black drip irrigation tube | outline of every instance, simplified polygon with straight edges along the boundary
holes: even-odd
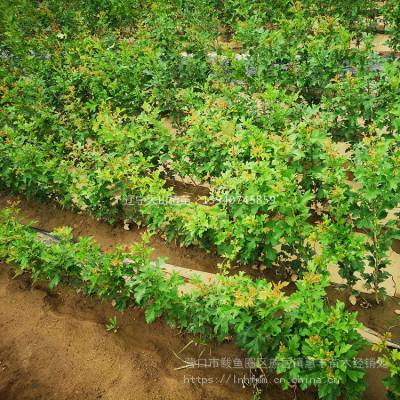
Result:
[[[49,231],[41,228],[36,227],[32,227],[32,229],[36,231],[38,233],[43,237],[44,235],[44,240],[47,236],[49,242],[55,242],[60,243],[61,239],[56,235]],[[75,244],[77,243],[77,240],[73,239],[70,241]]]

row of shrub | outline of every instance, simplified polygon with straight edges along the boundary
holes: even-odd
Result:
[[[216,6],[203,4],[181,4],[178,0],[168,5],[154,0],[149,8],[129,7],[130,19],[121,27],[104,8],[96,12],[79,1],[74,1],[68,10],[58,0],[35,3],[22,0],[15,2],[4,2],[0,7],[1,28],[0,32],[1,94],[19,109],[26,119],[40,113],[42,129],[67,130],[75,138],[80,140],[90,126],[90,121],[106,102],[114,112],[118,107],[130,116],[139,114],[145,101],[158,108],[163,115],[173,115],[179,122],[191,108],[197,109],[206,103],[208,96],[225,97],[224,91],[231,98],[239,92],[247,95],[259,97],[271,86],[279,86],[285,92],[301,95],[298,102],[313,104],[322,102],[322,108],[334,114],[338,112],[342,118],[331,131],[333,135],[357,141],[363,130],[355,124],[360,116],[368,121],[394,111],[395,107],[392,90],[397,90],[398,63],[391,60],[386,62],[372,53],[369,43],[372,37],[367,35],[360,38],[360,47],[351,46],[357,36],[338,19],[321,14],[314,15],[300,10],[291,15],[277,19],[272,28],[252,16],[235,26],[228,43],[221,39],[221,27]],[[232,43],[241,48],[232,50]],[[87,17],[92,12],[92,18]]]
[[[284,272],[302,274],[315,253],[315,241],[339,266],[341,275],[352,287],[362,276],[379,300],[380,286],[387,278],[388,252],[394,239],[400,238],[394,212],[398,204],[400,151],[397,139],[371,124],[361,143],[354,145],[348,153],[340,155],[328,132],[330,120],[319,110],[309,109],[307,117],[304,113],[302,120],[289,123],[268,134],[250,121],[236,121],[213,114],[214,119],[193,115],[187,131],[191,138],[185,146],[165,128],[157,113],[149,110],[132,119],[106,110],[97,114],[90,136],[83,142],[75,142],[61,132],[42,138],[30,125],[6,126],[0,138],[0,181],[3,187],[30,196],[46,199],[51,198],[66,206],[91,213],[95,216],[112,222],[145,223],[150,229],[163,232],[169,240],[178,239],[184,246],[197,245],[210,249],[215,247],[221,256],[252,265],[262,263],[270,266],[274,264]],[[173,201],[173,190],[166,187],[166,179],[178,171],[183,175],[202,176],[196,165],[203,166],[211,177],[211,194],[202,201],[177,204]],[[219,124],[214,133],[221,129],[222,139],[207,149],[203,134],[211,124]],[[366,263],[373,268],[367,273],[365,267]]]

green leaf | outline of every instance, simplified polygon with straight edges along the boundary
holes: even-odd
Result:
[[[363,371],[355,370],[347,370],[346,372],[350,379],[354,382],[356,382],[364,378],[365,373]]]
[[[51,280],[49,284],[50,289],[54,289],[59,283],[61,278],[58,274],[54,276]]]
[[[147,308],[145,312],[145,319],[147,323],[152,323],[156,319],[156,315],[155,310],[154,308]]]

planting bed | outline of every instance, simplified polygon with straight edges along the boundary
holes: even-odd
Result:
[[[142,311],[119,314],[120,328],[117,337],[105,332],[104,326],[115,311],[110,305],[100,303],[64,287],[50,291],[45,284],[33,284],[28,275],[13,280],[11,270],[3,264],[0,279],[2,309],[0,321],[5,330],[4,341],[0,347],[0,359],[3,370],[0,391],[5,399],[24,398],[33,400],[41,396],[60,399],[66,398],[87,399],[97,398],[112,399],[116,396],[130,396],[140,385],[139,398],[160,399],[179,398],[178,389],[183,398],[252,398],[253,387],[229,381],[228,376],[244,377],[257,372],[246,369],[180,369],[184,364],[183,359],[198,358],[204,349],[215,358],[246,358],[229,339],[223,346],[216,344],[194,344],[181,354],[179,358],[174,355],[194,339],[188,335],[180,335],[172,329],[165,328],[164,322],[158,322],[156,327],[145,325]],[[59,207],[2,193],[0,197],[0,210],[15,205],[19,205],[21,222],[35,221],[34,226],[50,231],[61,226],[72,226],[75,237],[92,236],[106,253],[120,245],[130,246],[140,240],[143,230],[125,230],[121,227],[114,227],[87,216],[60,209]],[[360,321],[376,332],[383,333],[391,329],[395,342],[400,339],[400,325],[396,323],[396,311],[399,307],[398,299],[390,299],[383,305],[367,308],[364,304],[352,306],[348,301],[349,291],[342,291],[333,285],[327,291],[329,302],[340,300],[346,303],[348,310],[357,312]],[[154,237],[151,244],[154,249],[154,257],[166,257],[177,266],[208,272],[216,272],[216,266],[221,259],[192,248],[188,249],[177,247],[167,243],[160,238]],[[381,380],[388,374],[383,368],[372,368],[367,371],[368,390],[363,398],[367,400],[379,399],[384,389]],[[268,374],[271,383],[259,385],[259,389],[268,394],[269,399],[291,399],[295,392],[284,393],[274,381],[274,375]],[[187,376],[215,379],[217,383],[201,385],[192,383],[180,387]],[[60,381],[48,376],[48,364],[61,375],[70,377]],[[317,399],[316,394],[310,393],[296,393],[299,399]],[[365,349],[360,356],[374,359],[376,354]],[[21,352],[12,352],[17,339]],[[373,302],[371,296],[365,294],[363,300]],[[64,362],[66,349],[68,347],[68,363]],[[79,370],[78,376],[70,373],[74,368]]]
[[[0,393],[3,400],[24,399],[35,400],[39,398],[80,400],[125,398],[166,399],[226,399],[252,399],[252,387],[233,382],[233,373],[239,378],[251,374],[249,369],[206,369],[200,368],[178,369],[184,365],[183,359],[197,358],[204,350],[214,358],[237,358],[244,360],[247,356],[229,341],[223,344],[192,344],[176,357],[173,353],[177,353],[195,338],[166,327],[163,320],[148,326],[140,309],[117,315],[120,327],[117,335],[105,332],[104,325],[116,312],[110,304],[103,304],[89,297],[83,296],[66,287],[50,290],[45,283],[33,284],[28,275],[14,279],[11,269],[3,264],[0,275],[0,324],[3,334],[0,346]],[[14,203],[21,209],[21,220],[26,222],[34,220],[36,226],[51,230],[61,226],[74,226],[74,235],[93,236],[106,252],[120,244],[131,245],[140,239],[140,231],[127,231],[54,206],[3,194],[0,198],[0,210]],[[328,291],[329,301],[344,300],[349,310],[359,312],[359,321],[379,332],[384,332],[395,323],[395,311],[399,306],[399,302],[393,298],[385,304],[368,309],[348,303],[348,293],[340,291],[333,286]],[[214,271],[218,258],[202,253],[200,258],[199,250],[176,248],[155,237],[151,243],[155,250],[155,256],[168,256],[168,261],[183,267],[189,265],[202,271]],[[365,400],[379,399],[383,391],[382,378],[387,375],[385,369],[375,368],[367,371],[368,392],[364,395]],[[276,383],[260,385],[260,389],[268,395],[268,399],[291,399],[295,392],[283,393]],[[192,383],[185,384],[184,378],[190,376],[215,379],[218,383],[201,385]],[[302,394],[297,392],[298,399],[310,400],[318,398],[312,392]],[[400,325],[394,329],[394,339],[400,339]],[[361,356],[374,358],[376,354],[365,350]],[[232,381],[227,380],[230,374]],[[275,377],[269,374],[271,380]]]

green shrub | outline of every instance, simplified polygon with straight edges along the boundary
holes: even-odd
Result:
[[[380,362],[384,367],[388,369],[389,374],[384,380],[384,384],[387,389],[387,398],[390,400],[398,400],[400,397],[400,351],[397,349],[388,349],[384,340],[382,342],[378,344],[373,346],[373,350],[381,354]],[[390,339],[391,334],[387,334],[384,339]]]

